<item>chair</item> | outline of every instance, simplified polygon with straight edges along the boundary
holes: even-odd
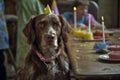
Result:
[[[17,25],[16,27],[17,23],[17,16],[13,15],[7,15],[5,16],[6,18],[7,26],[9,38],[9,48],[5,49],[6,57],[7,64],[6,62],[7,69],[7,73],[8,79],[13,79],[17,71],[17,68],[15,63],[16,53],[16,45],[17,39],[16,41],[17,34],[16,36],[17,32]]]

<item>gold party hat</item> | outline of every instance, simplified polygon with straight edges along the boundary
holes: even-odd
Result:
[[[48,4],[44,9],[44,13],[47,14],[51,14],[52,13],[50,8]]]

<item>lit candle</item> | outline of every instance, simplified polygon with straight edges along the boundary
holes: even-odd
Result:
[[[74,13],[74,26],[76,29],[77,25],[77,13],[76,12],[77,8],[75,7],[73,7]]]
[[[91,15],[89,13],[89,17],[88,21],[89,19],[88,24],[88,32],[91,32]]]
[[[105,43],[105,34],[104,30],[105,28],[104,21],[104,17],[102,15],[102,29],[103,41],[104,45]]]

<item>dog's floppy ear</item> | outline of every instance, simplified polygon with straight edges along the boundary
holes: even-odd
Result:
[[[35,38],[35,34],[34,30],[35,24],[35,16],[34,18],[32,17],[26,25],[24,29],[23,30],[24,35],[28,38],[27,39],[28,43],[31,44],[34,42]]]
[[[68,36],[68,33],[70,33],[72,29],[70,25],[63,16],[60,15],[59,17],[62,25],[62,32],[61,30],[62,34],[62,37],[64,42],[67,42],[68,38],[67,34]]]

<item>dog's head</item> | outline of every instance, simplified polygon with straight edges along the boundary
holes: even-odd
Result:
[[[70,26],[67,22],[62,16],[58,16],[54,14],[42,14],[40,15],[39,15],[31,19],[25,27],[23,31],[25,35],[27,38],[29,44],[36,45],[41,48],[43,49],[46,48],[52,48],[56,49],[58,48],[60,44],[58,43],[62,42],[60,41],[67,42],[67,34],[69,31]]]

